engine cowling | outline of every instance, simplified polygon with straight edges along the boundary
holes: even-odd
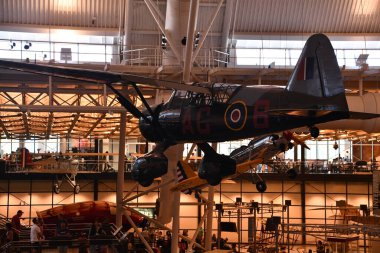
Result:
[[[157,129],[159,129],[158,125],[159,125],[158,121],[159,115],[162,110],[163,105],[159,103],[159,105],[152,106],[151,109],[153,112],[153,116],[152,114],[151,116],[147,110],[142,113],[147,117],[148,121],[142,117],[139,120],[139,128],[141,133],[148,141],[153,142],[159,142],[163,140],[164,138],[163,134]]]
[[[132,179],[138,181],[140,185],[146,187],[152,184],[154,179],[163,175],[167,173],[168,167],[168,159],[164,154],[160,153],[152,153],[139,158],[136,160],[132,167],[131,174]]]
[[[214,186],[219,184],[223,178],[236,173],[236,161],[228,156],[219,154],[215,155],[208,155],[206,154],[201,163],[198,172],[198,176],[203,179],[206,179],[209,184]]]

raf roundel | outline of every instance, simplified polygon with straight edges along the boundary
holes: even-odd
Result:
[[[226,126],[230,129],[234,131],[238,131],[242,129],[245,125],[247,117],[247,109],[245,103],[241,101],[237,101],[230,105],[229,105],[225,112],[224,118]]]

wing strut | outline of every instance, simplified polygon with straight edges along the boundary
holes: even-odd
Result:
[[[117,99],[134,117],[139,118],[143,117],[142,118],[151,124],[152,123],[150,119],[136,108],[129,100],[125,98],[123,94],[121,94],[118,90],[114,88],[111,84],[107,83],[106,85],[117,95]]]

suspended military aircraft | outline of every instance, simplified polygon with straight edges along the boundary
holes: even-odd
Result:
[[[380,115],[349,112],[345,95],[341,74],[333,48],[328,38],[322,34],[315,34],[308,39],[286,87],[281,87],[258,85],[246,86],[234,84],[218,83],[195,83],[191,85],[176,83],[127,74],[24,63],[1,60],[0,67],[97,83],[105,83],[116,95],[121,104],[132,114],[140,119],[139,124],[140,131],[147,141],[157,143],[156,147],[149,153],[137,159],[132,168],[132,178],[138,181],[142,186],[149,186],[155,178],[167,173],[168,161],[163,152],[169,147],[176,144],[194,142],[205,153],[198,171],[198,176],[212,185],[218,185],[223,177],[236,173],[236,161],[228,156],[217,153],[208,143],[234,140],[248,138],[308,125],[312,137],[318,137],[319,131],[315,124],[341,119],[352,118],[358,118],[362,119],[376,117]],[[175,89],[169,101],[152,107],[147,103],[138,87],[138,83]],[[124,95],[112,85],[121,84],[133,86],[146,108],[143,112],[138,110]]]
[[[258,164],[266,164],[273,157],[281,153],[293,148],[293,141],[296,143],[308,148],[304,142],[308,137],[302,139],[294,135],[293,133],[286,131],[280,136],[271,134],[260,137],[253,140],[246,147],[245,145],[231,152],[230,157],[235,160],[237,164],[235,173],[222,178],[223,180],[236,178],[237,177],[251,169],[255,169]],[[177,171],[178,183],[171,188],[172,191],[181,191],[186,194],[190,194],[194,191],[199,190],[208,185],[208,181],[199,177],[193,170],[186,161],[179,161],[177,165]],[[265,192],[267,187],[265,182],[259,177],[256,181],[256,189],[261,193]],[[296,175],[296,171],[293,169],[289,169],[288,175]]]

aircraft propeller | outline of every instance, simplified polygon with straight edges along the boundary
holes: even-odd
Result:
[[[140,119],[140,131],[144,132],[144,136],[149,136],[149,139],[158,142],[152,151],[136,160],[132,167],[131,174],[132,179],[138,181],[140,185],[146,187],[152,184],[154,179],[167,173],[168,165],[168,160],[164,153],[167,148],[175,143],[168,138],[158,120],[158,115],[161,110],[162,104],[158,105],[153,108],[149,105],[141,92],[135,83],[131,83],[143,103],[146,108],[146,112],[141,112],[127,99],[117,90],[109,84],[109,86],[117,96],[118,101],[134,116]]]

